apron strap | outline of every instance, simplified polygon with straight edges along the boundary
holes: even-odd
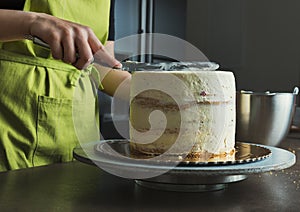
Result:
[[[0,60],[14,62],[23,63],[27,65],[39,66],[40,67],[51,68],[62,71],[66,71],[70,73],[69,82],[70,86],[76,86],[79,79],[82,75],[86,75],[90,73],[89,71],[81,71],[77,69],[73,66],[65,63],[58,60],[41,58],[39,57],[33,57],[15,53],[8,51],[7,51],[0,49]]]
[[[86,69],[82,70],[78,70],[73,66],[65,63],[58,60],[41,58],[39,57],[33,57],[19,54],[7,51],[0,49],[0,60],[2,60],[21,63],[28,64],[41,67],[57,69],[57,70],[66,71],[70,73],[69,79],[69,83],[70,85],[75,87],[77,85],[80,78],[81,77],[91,76],[98,88],[98,89],[103,90],[103,87],[101,81],[100,75],[97,69],[93,64],[89,65]]]

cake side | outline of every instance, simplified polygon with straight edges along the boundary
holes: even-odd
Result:
[[[171,71],[169,72],[137,72],[133,74],[132,79],[131,96],[130,119],[131,123],[130,132],[131,145],[132,150],[140,152],[144,154],[161,154],[166,153],[172,147],[172,154],[187,154],[189,158],[212,158],[233,155],[235,142],[235,81],[232,72],[213,71]],[[165,129],[159,129],[149,123],[149,115],[156,110],[161,111],[167,120]],[[153,89],[143,90],[146,84],[151,84],[155,85],[156,81],[174,90],[172,96],[162,91]],[[144,144],[139,143],[142,134],[147,132],[148,137],[151,133],[154,138],[156,133],[157,138],[150,143]],[[168,74],[174,76],[184,83],[185,89],[178,89],[178,82],[173,82],[161,76]],[[163,132],[160,136],[161,130]]]

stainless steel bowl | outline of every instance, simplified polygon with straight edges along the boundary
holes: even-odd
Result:
[[[272,146],[277,146],[286,136],[290,128],[296,104],[296,96],[298,93],[299,89],[295,88],[293,93],[272,93],[268,92],[262,93],[247,91],[243,91],[237,92],[236,98],[237,104],[237,114],[236,139],[239,141],[254,143]]]

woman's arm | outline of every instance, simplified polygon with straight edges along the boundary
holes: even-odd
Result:
[[[24,39],[25,35],[31,34],[30,33],[30,26],[34,21],[36,18],[36,14],[34,13],[20,11],[12,10],[8,10],[0,9],[0,21],[1,25],[0,32],[0,41],[10,41]]]
[[[60,19],[50,15],[42,13],[29,12],[10,10],[6,10],[0,9],[0,21],[1,25],[0,34],[0,41],[8,41],[24,39],[25,35],[30,35],[35,36],[43,40],[50,46],[52,54],[55,59],[59,59],[67,63],[72,64],[79,69],[83,69],[88,66],[93,59],[93,54],[100,50],[102,53],[105,63],[110,67],[121,67],[120,62],[110,55],[103,45],[98,39],[92,30],[88,27],[68,21]],[[75,56],[79,53],[79,58]]]
[[[95,66],[100,74],[101,82],[104,88],[103,91],[104,92],[109,95],[115,97],[120,98],[123,100],[129,101],[131,75],[129,72],[116,69],[114,69],[95,64]]]

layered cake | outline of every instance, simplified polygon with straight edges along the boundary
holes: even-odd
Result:
[[[227,160],[231,157],[234,157],[235,147],[235,79],[232,72],[220,71],[186,70],[184,69],[179,71],[174,70],[170,71],[138,71],[133,73],[131,85],[130,122],[130,147],[132,152],[147,155],[174,155],[185,160],[200,161]]]

